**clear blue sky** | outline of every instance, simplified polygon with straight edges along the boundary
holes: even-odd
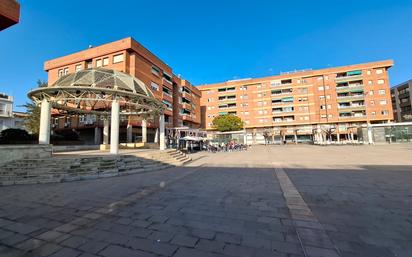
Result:
[[[21,0],[21,23],[0,32],[0,91],[13,95],[16,107],[27,101],[26,92],[35,86],[38,79],[47,80],[47,75],[43,70],[43,61],[85,49],[90,45],[97,45],[131,36],[141,43],[172,67],[176,74],[180,74],[195,85],[223,81],[236,78],[256,77],[277,74],[282,71],[310,68],[320,68],[386,59],[394,59],[395,64],[390,73],[391,85],[412,79],[412,0],[405,0],[287,1],[234,0],[182,1],[123,0],[117,1],[80,0],[62,1],[49,0],[39,1]]]

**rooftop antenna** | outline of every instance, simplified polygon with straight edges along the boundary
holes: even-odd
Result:
[[[94,45],[89,45],[88,47],[89,49],[94,47],[92,46]]]

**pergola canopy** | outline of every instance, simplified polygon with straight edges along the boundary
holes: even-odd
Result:
[[[44,99],[50,102],[52,107],[70,113],[90,113],[108,115],[110,111],[111,101],[118,100],[120,104],[121,114],[155,114],[162,113],[165,105],[160,101],[156,99],[152,93],[142,81],[128,74],[115,70],[100,68],[92,68],[83,70],[63,76],[50,86],[38,88],[33,90],[28,93],[28,97],[39,103]]]

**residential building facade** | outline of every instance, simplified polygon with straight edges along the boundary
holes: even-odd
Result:
[[[85,69],[92,68],[100,68],[112,69],[127,73],[137,78],[146,84],[157,99],[161,100],[165,105],[165,117],[166,127],[171,127],[186,126],[196,128],[200,127],[200,109],[188,105],[195,105],[199,106],[200,100],[200,91],[189,82],[173,74],[172,68],[132,38],[126,38],[124,39],[88,49],[72,54],[51,60],[45,62],[44,68],[48,75],[48,84],[51,85],[62,76],[71,73]],[[62,116],[55,112],[52,126],[54,131],[75,129],[82,133],[88,141],[101,141],[101,136],[97,138],[93,136],[96,132],[96,128],[101,129],[104,122],[94,115],[68,116]],[[120,139],[123,140],[126,138],[126,126],[133,126],[133,141],[138,141],[141,134],[141,123],[140,119],[131,117],[130,120],[121,120]],[[155,130],[158,126],[156,119],[148,120],[148,128],[148,136],[152,141],[155,134]]]
[[[261,78],[236,80],[199,86],[201,93],[202,127],[207,130],[214,130],[212,122],[216,116],[224,114],[233,114],[239,116],[244,122],[244,127],[247,132],[249,142],[262,143],[265,133],[284,141],[292,140],[299,141],[306,141],[315,140],[314,135],[322,131],[333,140],[356,140],[356,127],[365,124],[385,123],[393,120],[393,116],[389,83],[388,70],[394,63],[390,60],[315,70],[310,70],[286,73],[280,75]]]
[[[14,128],[13,107],[13,97],[7,95],[3,93],[0,93],[0,131],[10,128]]]
[[[26,130],[25,121],[25,117],[27,117],[27,114],[22,112],[17,112],[13,111],[13,97],[5,94],[4,93],[0,93],[0,131],[11,128],[17,128]]]
[[[398,122],[412,121],[412,80],[410,80],[393,87],[391,90],[392,103],[394,119]]]
[[[20,16],[20,5],[17,1],[13,0],[1,0],[0,3],[0,31],[5,29],[19,22]]]

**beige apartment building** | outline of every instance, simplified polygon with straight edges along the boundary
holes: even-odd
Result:
[[[189,82],[174,74],[172,68],[139,43],[130,37],[124,39],[94,47],[75,53],[51,60],[45,62],[44,69],[48,74],[48,84],[51,85],[61,77],[65,75],[86,69],[94,68],[111,69],[127,73],[137,78],[146,84],[157,99],[161,100],[165,105],[165,111],[164,111],[166,127],[175,127],[186,126],[192,128],[196,128],[200,127],[200,91]],[[56,111],[53,112],[52,127],[53,131],[64,133],[64,131],[76,130],[81,135],[83,140],[89,143],[93,142],[97,144],[102,141],[102,137],[103,121],[93,115],[72,115],[74,116],[61,115]],[[120,129],[120,140],[124,142],[129,141],[138,142],[142,132],[141,127],[141,119],[134,117],[127,120],[121,120]],[[155,135],[155,130],[158,126],[158,121],[154,119],[147,121],[148,132],[148,140],[152,142]],[[127,128],[132,127],[132,134],[131,139],[127,134]]]
[[[261,78],[234,80],[221,83],[202,85],[198,87],[202,94],[200,102],[202,111],[202,127],[207,130],[214,131],[212,121],[216,116],[224,114],[235,114],[243,120],[248,142],[259,143],[264,143],[264,136],[270,135],[273,139],[283,141],[320,141],[331,140],[335,141],[348,140],[356,140],[357,127],[368,124],[385,123],[393,120],[393,116],[389,83],[388,70],[394,63],[390,60],[381,61],[315,70],[309,70],[286,73],[275,76]]]

